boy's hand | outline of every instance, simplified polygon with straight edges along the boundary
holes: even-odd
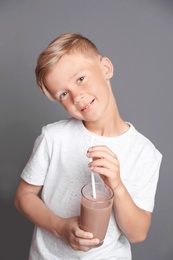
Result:
[[[93,237],[92,233],[86,232],[80,229],[79,224],[79,217],[74,217],[70,218],[62,218],[61,220],[61,224],[57,226],[61,226],[61,229],[57,232],[60,236],[63,239],[75,250],[79,250],[87,252],[88,251],[98,244],[99,244],[99,240],[97,238],[93,238]]]
[[[112,187],[114,191],[120,184],[122,184],[120,176],[120,171],[119,162],[117,156],[106,146],[98,145],[100,146],[94,146],[88,149],[87,153],[87,157],[93,159],[93,161],[89,163],[89,166],[92,171],[99,174],[105,183]]]

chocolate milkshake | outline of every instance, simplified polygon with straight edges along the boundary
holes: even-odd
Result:
[[[88,184],[83,187],[82,190],[81,208],[80,227],[84,230],[92,233],[94,237],[99,239],[100,240],[100,244],[96,246],[99,246],[103,244],[103,243],[109,222],[110,216],[112,210],[113,196],[114,196],[113,191],[110,187],[102,183],[96,183],[96,198],[93,198],[92,191],[92,184]]]

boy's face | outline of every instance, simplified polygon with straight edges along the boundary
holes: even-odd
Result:
[[[84,121],[89,121],[93,122],[99,120],[104,114],[106,117],[106,111],[109,111],[108,107],[111,105],[109,101],[111,100],[110,95],[112,95],[110,88],[109,79],[111,78],[112,74],[110,66],[112,66],[111,62],[106,58],[97,57],[95,58],[88,58],[81,54],[76,54],[63,55],[51,72],[47,75],[46,80],[46,85],[48,89],[52,94],[62,105],[66,110],[66,111],[74,117]]]

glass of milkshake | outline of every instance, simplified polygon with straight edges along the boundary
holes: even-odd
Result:
[[[92,188],[92,183],[90,183],[82,187],[81,192],[82,196],[81,197],[81,202],[80,223],[80,228],[85,231],[90,232],[93,234],[94,238],[98,238],[100,240],[100,244],[95,246],[97,247],[102,245],[103,244],[107,229],[112,209],[114,193],[111,187],[101,182],[96,182],[95,185],[96,194],[96,198],[93,197]]]

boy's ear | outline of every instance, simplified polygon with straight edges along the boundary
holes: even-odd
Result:
[[[106,79],[111,79],[113,75],[114,68],[112,62],[106,57],[102,57],[101,60],[101,62],[104,74],[105,74]]]

